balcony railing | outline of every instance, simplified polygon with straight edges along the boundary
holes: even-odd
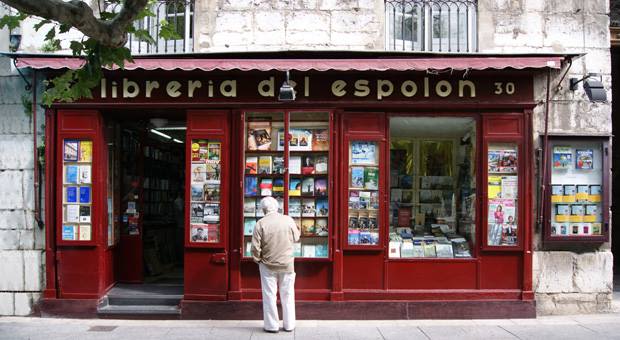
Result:
[[[137,34],[130,33],[128,37],[127,47],[131,50],[132,54],[159,54],[190,53],[194,51],[194,29],[195,11],[194,0],[159,0],[152,6],[151,10],[154,16],[149,16],[134,22],[134,27],[138,30],[146,30],[155,42],[150,42]],[[162,36],[161,32],[163,28],[162,22],[164,19],[168,22],[168,28],[177,33],[179,39],[167,39]],[[115,7],[108,11],[114,12],[118,5],[114,5]]]
[[[477,52],[477,0],[385,0],[386,21],[386,50],[450,52]]]

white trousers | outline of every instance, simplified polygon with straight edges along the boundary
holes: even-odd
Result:
[[[291,330],[295,328],[295,299],[294,286],[296,274],[293,272],[277,272],[271,271],[268,267],[259,262],[259,267],[261,279],[262,296],[263,304],[264,329],[272,331],[279,330],[279,321],[277,305],[277,291],[279,286],[283,317],[283,328],[287,330]]]

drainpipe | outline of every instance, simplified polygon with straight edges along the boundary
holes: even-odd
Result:
[[[33,132],[33,166],[34,188],[34,219],[40,229],[44,228],[44,224],[41,218],[40,199],[40,180],[38,155],[37,134],[37,114],[36,93],[37,89],[36,84],[36,70],[33,70],[32,79],[32,106]]]

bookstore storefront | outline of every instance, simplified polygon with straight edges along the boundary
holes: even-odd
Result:
[[[144,284],[166,257],[179,268],[183,294],[180,306],[182,318],[251,319],[261,317],[259,269],[249,256],[249,245],[255,222],[262,217],[260,198],[273,195],[279,202],[281,211],[293,217],[301,230],[301,241],[294,246],[298,318],[380,319],[474,317],[535,317],[531,251],[533,204],[532,110],[534,106],[533,76],[544,70],[561,68],[563,56],[494,57],[355,59],[138,59],[127,70],[107,72],[93,98],[72,104],[59,104],[47,112],[48,170],[48,217],[56,223],[47,232],[47,287],[43,304],[62,311],[62,301],[97,301],[118,283]],[[59,67],[50,58],[22,58],[19,66],[51,70]],[[288,69],[297,97],[292,101],[277,100]],[[151,245],[158,244],[158,262],[149,257]],[[156,222],[169,218],[170,232]]]

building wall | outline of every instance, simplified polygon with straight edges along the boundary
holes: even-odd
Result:
[[[607,0],[479,0],[479,51],[490,53],[532,53],[549,52],[586,54],[574,61],[562,84],[557,85],[565,70],[551,72],[552,79],[549,132],[578,133],[611,133],[611,107],[609,103],[590,103],[581,86],[575,92],[568,90],[568,79],[593,72],[601,74],[607,90],[611,88],[609,40],[609,4]],[[286,50],[384,50],[384,0],[196,0],[196,27],[194,47],[195,52]],[[44,274],[41,253],[45,235],[33,224],[32,153],[31,121],[23,112],[20,98],[23,88],[20,78],[10,71],[7,60],[0,60],[3,72],[0,76],[0,112],[4,120],[0,130],[0,185],[5,193],[0,198],[0,268],[0,314],[26,314],[41,288]],[[609,244],[570,251],[565,248],[552,249],[542,245],[541,230],[538,226],[534,234],[534,286],[539,314],[552,314],[605,311],[611,307],[613,256]],[[541,103],[534,110],[534,144],[540,146],[538,135],[544,131],[544,102],[546,91],[546,76],[544,72],[535,77],[535,99]],[[36,52],[42,44],[42,37],[48,29],[43,28],[35,39],[30,21],[22,29],[24,38],[22,51]],[[0,33],[0,50],[5,50],[7,34]],[[539,184],[533,183],[534,193]]]

